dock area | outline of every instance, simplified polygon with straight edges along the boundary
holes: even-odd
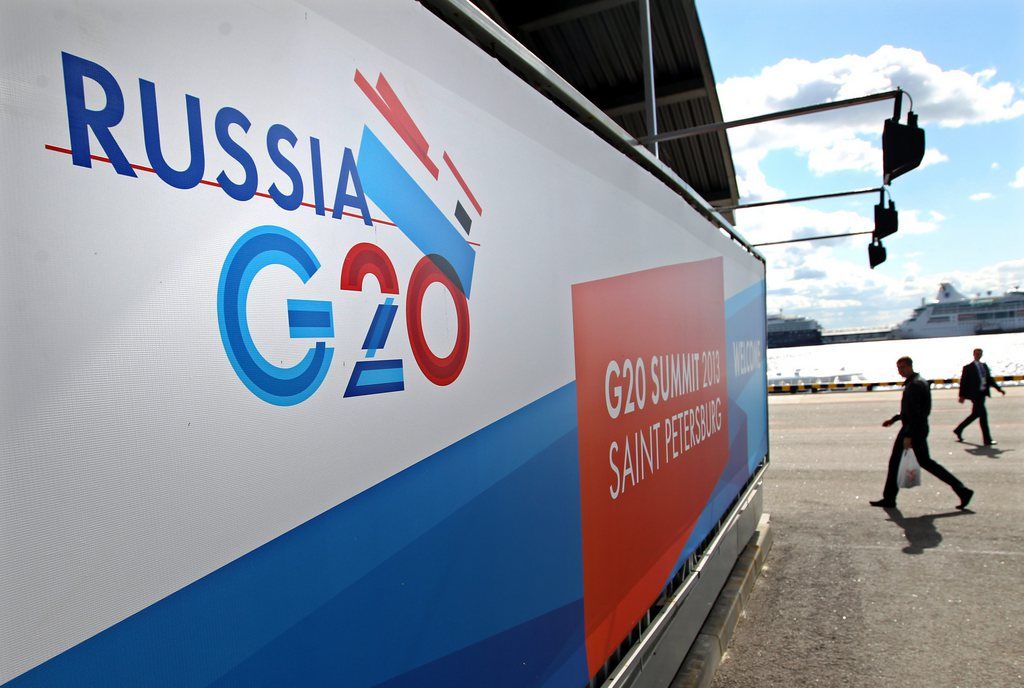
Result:
[[[982,446],[977,423],[965,430],[963,443],[958,443],[951,430],[970,410],[970,404],[957,404],[956,389],[934,389],[929,442],[932,456],[976,492],[967,511],[956,510],[958,499],[946,485],[926,473],[921,487],[899,492],[897,509],[872,508],[867,502],[880,497],[891,445],[898,427],[881,428],[881,422],[898,411],[899,392],[771,396],[769,403],[771,462],[765,481],[764,510],[771,516],[774,544],[711,685],[720,688],[783,686],[891,686],[931,688],[979,686],[1015,686],[1024,684],[1024,530],[1024,387],[1008,387],[1006,397],[997,394],[987,403],[995,447]]]

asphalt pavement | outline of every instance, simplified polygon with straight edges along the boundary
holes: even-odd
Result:
[[[965,443],[958,443],[951,430],[970,410],[970,404],[958,405],[955,390],[934,390],[929,442],[932,456],[976,492],[968,511],[956,510],[959,500],[947,486],[925,472],[922,486],[899,492],[896,509],[871,508],[867,501],[880,498],[890,449],[898,427],[882,428],[881,422],[898,411],[899,392],[842,392],[771,397],[769,402],[771,462],[765,481],[765,512],[770,514],[775,542],[712,684],[715,688],[783,686],[1003,687],[1024,684],[1024,389],[1016,386],[988,401],[989,419],[997,446],[983,447],[976,422],[964,432]]]

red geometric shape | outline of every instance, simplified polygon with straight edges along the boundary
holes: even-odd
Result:
[[[428,156],[429,144],[383,75],[379,74],[376,91],[357,69],[354,78],[355,82],[371,102],[379,111],[435,179],[439,178],[439,168]]]
[[[399,291],[399,284],[396,272],[388,256],[378,246],[368,243],[360,243],[353,246],[345,257],[341,273],[340,286],[341,290],[362,291],[363,280],[369,273],[375,276],[380,285],[381,293],[398,295]]]
[[[438,255],[423,256],[416,265],[410,278],[406,306],[406,319],[410,345],[420,370],[434,385],[445,386],[455,381],[461,373],[468,355],[470,335],[470,321],[468,303],[463,291],[439,266],[439,262],[447,267],[447,261]],[[457,320],[457,334],[453,350],[445,357],[438,357],[430,349],[424,336],[422,318],[422,301],[427,288],[435,282],[441,284],[449,293],[455,305]],[[454,274],[454,270],[448,267],[448,271]]]
[[[443,159],[455,177],[457,181],[478,213],[478,215],[482,215],[482,208],[460,173],[457,169],[446,151],[443,154]]]

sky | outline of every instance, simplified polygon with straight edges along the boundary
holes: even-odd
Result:
[[[867,254],[868,236],[762,247],[767,263],[768,312],[813,317],[826,329],[891,326],[909,317],[913,308],[936,297],[940,282],[951,282],[967,296],[1004,293],[1024,286],[1024,6],[1021,0],[888,0],[696,0],[725,121],[902,88],[910,95],[927,139],[923,165],[893,180],[889,191],[899,213],[899,232],[885,239],[888,261],[871,270]],[[728,132],[742,203],[881,187],[881,136],[884,120],[893,114],[893,101],[732,129]],[[752,243],[872,229],[877,194],[737,210],[735,228]],[[904,99],[902,123],[911,103]]]

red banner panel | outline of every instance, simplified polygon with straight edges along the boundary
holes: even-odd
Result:
[[[680,264],[574,285],[572,294],[579,436],[586,642],[589,671],[593,676],[663,589],[691,532],[728,459],[728,401],[725,365],[725,334],[722,260],[716,259]]]

